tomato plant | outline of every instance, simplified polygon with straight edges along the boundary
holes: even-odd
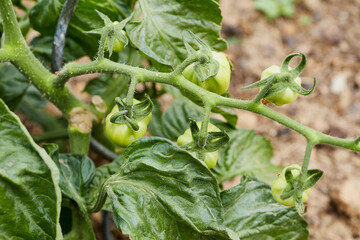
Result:
[[[4,239],[96,239],[89,213],[102,211],[106,239],[109,235],[108,212],[112,212],[116,228],[131,239],[306,239],[309,235],[305,219],[301,216],[306,210],[303,203],[309,190],[322,177],[322,171],[308,168],[312,150],[316,144],[329,144],[360,152],[360,139],[344,139],[328,135],[310,128],[281,114],[262,104],[261,100],[266,99],[278,105],[294,101],[298,94],[307,95],[314,91],[302,88],[298,78],[306,66],[306,55],[298,53],[288,55],[276,71],[265,72],[261,80],[246,87],[260,87],[260,92],[251,100],[232,99],[227,92],[231,74],[231,66],[224,52],[227,46],[226,41],[220,38],[221,14],[218,1],[201,0],[189,1],[122,0],[76,1],[37,0],[32,7],[19,1],[2,0],[0,6],[0,134],[0,236]],[[285,168],[273,185],[273,198],[268,179],[273,180],[282,167],[271,164],[272,148],[268,140],[252,131],[236,127],[238,119],[233,109],[240,109],[263,115],[303,135],[308,142],[301,166]],[[100,73],[85,85],[86,101],[82,101],[66,84],[70,78],[91,73]],[[17,114],[37,124],[42,132],[30,135]],[[237,186],[223,191],[222,182],[237,176],[243,177]],[[172,96],[174,100],[168,108],[162,107],[164,93]],[[26,40],[30,28],[40,33],[28,44]],[[63,113],[55,115],[48,113],[49,101]],[[289,62],[296,57],[301,58],[296,68],[289,68]],[[17,17],[13,4],[26,13]],[[74,61],[86,56],[90,61]],[[222,115],[213,119],[214,114]],[[276,201],[292,207],[283,206]]]

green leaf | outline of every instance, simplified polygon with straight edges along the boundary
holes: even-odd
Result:
[[[323,171],[322,171],[318,169],[312,169],[307,171],[307,178],[304,186],[304,190],[311,188],[313,186],[319,181],[323,174]]]
[[[128,16],[130,12],[129,6],[122,1],[114,0],[79,0],[72,18],[67,32],[67,36],[73,39],[78,43],[92,56],[96,53],[99,37],[98,35],[86,33],[88,31],[103,27],[103,21],[95,11],[97,10],[108,16],[113,21],[119,21],[119,22]],[[30,10],[30,23],[32,27],[43,35],[50,36],[54,36],[58,18],[65,0],[41,0]]]
[[[228,190],[222,192],[221,196],[225,212],[225,216],[226,226],[236,232],[241,240],[247,240],[304,240],[308,238],[307,224],[305,220],[299,216],[294,208],[289,208],[279,204],[273,199],[269,185],[256,179],[248,177],[243,177],[240,184]]]
[[[29,85],[28,81],[12,64],[8,63],[0,63],[0,97],[9,107],[12,111],[16,108],[22,97],[25,93]]]
[[[237,130],[229,133],[230,140],[224,147],[219,150],[219,157],[217,165],[212,170],[216,176],[219,183],[239,175],[249,175],[254,176],[262,180],[267,181],[272,180],[276,178],[276,172],[280,172],[281,168],[273,165],[271,161],[273,155],[271,143],[266,138],[256,135],[253,130],[246,130],[239,127]]]
[[[87,235],[87,239],[95,239],[95,236],[92,227],[91,221],[87,212],[86,203],[83,192],[93,179],[95,174],[95,168],[94,164],[91,159],[84,155],[78,154],[58,154],[56,144],[47,144],[46,147],[49,153],[58,167],[60,171],[60,181],[59,185],[63,194],[77,203],[78,209],[73,206],[72,209],[73,213],[71,214],[79,221],[85,221],[82,225],[83,229],[75,231],[76,232],[80,231]]]
[[[216,1],[210,0],[199,0],[195,1],[181,0],[139,0],[140,7],[135,10],[135,16],[142,16],[141,20],[134,17],[126,26],[126,31],[132,44],[137,47],[140,51],[150,59],[158,63],[169,66],[175,66],[182,62],[187,56],[187,51],[183,41],[184,32],[189,31],[193,32],[211,47],[216,50],[220,51],[226,49],[226,43],[220,37],[221,23],[222,17],[219,5]]]
[[[0,99],[0,174],[0,239],[13,239],[15,235],[18,239],[62,239],[62,235],[59,222],[61,198],[61,194],[59,186],[59,172],[56,166],[45,150],[36,145],[24,126],[20,122],[19,118],[8,109],[4,102]]]
[[[30,47],[35,56],[42,61],[43,65],[49,68],[51,67],[51,62],[53,42],[53,37],[45,36],[38,36],[31,40]],[[64,51],[63,56],[64,63],[66,63],[70,61],[73,61],[81,57],[86,55],[86,53],[83,49],[82,46],[73,40],[71,38],[67,37],[65,43]]]
[[[113,205],[115,225],[125,234],[130,234],[130,239],[213,239],[230,239],[229,235],[223,223],[223,213],[217,181],[202,161],[198,160],[166,139],[144,137],[131,144],[126,150],[123,156],[123,163],[116,174],[110,177],[106,182],[104,187]]]
[[[221,115],[226,119],[227,123],[229,123],[232,127],[236,127],[237,122],[238,118],[237,114],[235,113],[233,109],[225,107],[219,106],[212,108],[212,112],[217,113]]]
[[[148,125],[148,129],[153,136],[165,137],[162,131],[162,115],[161,106],[156,99],[153,98],[151,99],[154,105],[151,119]]]

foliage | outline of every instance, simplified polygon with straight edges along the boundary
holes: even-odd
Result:
[[[218,0],[187,1],[183,0],[98,0],[39,0],[32,8],[28,8],[20,1],[3,0],[0,6],[0,150],[0,239],[96,239],[89,214],[103,209],[113,212],[113,220],[118,230],[134,239],[308,239],[307,223],[301,216],[306,210],[301,200],[302,193],[309,190],[322,176],[322,171],[308,168],[311,151],[316,144],[330,144],[360,152],[360,138],[348,140],[330,136],[307,127],[265,106],[262,101],[288,88],[302,95],[309,95],[315,89],[308,90],[293,82],[305,68],[307,58],[302,54],[291,54],[285,58],[279,70],[244,88],[259,87],[260,91],[253,100],[231,99],[227,91],[230,80],[230,66],[224,54],[220,54],[226,70],[219,81],[218,76],[222,63],[214,60],[214,54],[227,48],[226,42],[220,38],[221,13]],[[281,168],[272,163],[273,152],[270,142],[253,131],[235,127],[239,119],[232,108],[242,109],[265,116],[303,135],[308,142],[303,163],[295,175],[285,169],[281,176],[283,182],[279,199],[293,199],[296,207],[286,207],[275,202],[268,181],[273,180]],[[92,96],[89,104],[81,101],[66,87],[66,82],[72,77],[91,73],[102,73],[87,84],[83,90]],[[266,9],[269,17],[291,14],[292,1],[258,1],[254,4],[260,9]],[[20,113],[28,120],[37,123],[43,131],[40,135],[31,136],[15,113]],[[65,64],[53,74],[49,69],[54,62],[53,46],[64,46],[61,57]],[[112,162],[96,167],[88,152],[89,147]],[[241,175],[241,181],[237,186],[223,191],[222,182]],[[28,46],[25,40],[29,27],[41,33]],[[60,117],[49,114],[46,109],[50,101],[63,113]],[[190,65],[196,77],[196,84],[186,79],[183,74]],[[206,153],[215,153],[219,156],[217,164],[206,162]],[[165,111],[162,105],[164,94],[174,99]],[[290,69],[288,65],[293,57],[302,57],[297,67]],[[173,142],[185,133],[188,140],[177,145]],[[25,16],[17,17],[12,4],[24,11]],[[84,63],[72,61],[87,55],[92,61]],[[152,136],[144,137],[147,125]],[[122,45],[118,49],[114,40],[119,40]],[[65,25],[65,19],[71,19],[70,26]],[[207,86],[206,81],[212,81],[210,90]],[[118,131],[119,127],[127,131]]]

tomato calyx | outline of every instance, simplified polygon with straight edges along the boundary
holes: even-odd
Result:
[[[320,179],[323,174],[323,171],[316,169],[305,170],[305,174],[299,165],[293,164],[283,169],[277,180],[274,181],[271,188],[272,190],[272,194],[276,201],[286,206],[295,206],[299,214],[303,214],[306,213],[306,209],[302,203],[307,201],[309,192],[311,187],[315,185],[318,180]]]
[[[198,123],[194,120],[190,120],[190,128],[191,134],[193,141],[194,144],[188,145],[190,146],[186,148],[191,150],[191,148],[202,149],[206,151],[207,152],[213,152],[219,149],[225,144],[229,141],[229,136],[224,132],[220,130],[218,131],[212,131],[208,132],[204,140],[200,135],[200,130],[198,126]]]
[[[138,122],[145,118],[146,117],[151,113],[153,108],[153,104],[149,97],[150,96],[146,96],[143,100],[138,103],[134,105],[133,104],[129,105],[119,97],[115,98],[115,101],[119,111],[114,113],[110,118],[110,122],[116,124],[126,124],[130,127],[135,131],[139,131],[139,127]]]
[[[121,52],[128,43],[129,41],[127,37],[126,32],[123,30],[125,26],[132,16],[130,16],[122,21],[120,22],[116,21],[112,22],[111,19],[102,13],[96,10],[95,10],[102,19],[104,21],[104,25],[102,28],[94,29],[90,31],[87,31],[87,33],[92,33],[101,35],[99,50],[102,49],[103,52],[105,49],[109,51],[109,56],[111,56],[113,52]]]
[[[300,53],[295,53],[287,56],[282,63],[281,67],[273,66],[265,70],[262,75],[267,71],[265,75],[267,76],[259,81],[242,88],[245,89],[259,87],[263,92],[260,91],[259,95],[266,100],[274,103],[277,105],[281,105],[285,104],[290,103],[296,99],[299,94],[303,95],[307,95],[311,94],[314,90],[316,86],[316,80],[314,77],[314,83],[312,89],[308,90],[301,87],[301,81],[299,77],[300,74],[304,69],[306,65],[306,58],[304,54]],[[296,56],[302,57],[300,62],[293,70],[289,66],[289,62]]]
[[[199,159],[204,161],[208,168],[212,168],[216,165],[218,157],[218,149],[222,146],[229,141],[228,135],[215,126],[209,122],[207,130],[208,130],[207,135],[205,138],[201,136],[199,127],[202,125],[202,122],[197,122],[193,120],[190,120],[190,128],[185,131],[184,134],[178,137],[177,142],[178,146],[188,151],[192,154]]]

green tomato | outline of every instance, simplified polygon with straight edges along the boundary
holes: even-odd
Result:
[[[186,67],[183,72],[183,76],[190,81],[199,86],[207,90],[221,95],[227,91],[229,87],[231,75],[231,69],[230,64],[225,54],[224,53],[212,51],[213,58],[219,63],[219,70],[217,74],[217,75],[202,82],[198,79],[194,71],[194,63]]]
[[[296,168],[300,170],[302,170],[301,169],[300,165],[294,164],[283,169],[277,180],[275,180],[272,184],[271,188],[272,194],[275,200],[279,203],[283,205],[288,206],[290,207],[295,206],[295,201],[293,197],[288,198],[284,200],[281,199],[280,196],[285,188],[286,188],[287,184],[285,177],[285,173],[287,168]],[[310,190],[309,188],[302,193],[302,201],[305,202],[308,200],[308,197]],[[300,172],[296,170],[292,170],[291,172],[294,178],[297,178],[300,174]]]
[[[119,111],[117,106],[115,105],[111,112],[110,112],[106,118],[106,132],[109,138],[112,142],[118,146],[122,147],[126,147],[131,144],[135,140],[145,136],[147,130],[147,126],[151,118],[152,114],[152,112],[143,119],[141,121],[137,122],[139,126],[139,130],[137,131],[134,130],[126,124],[115,124],[110,121],[111,116],[115,113]],[[139,103],[139,101],[135,99],[134,99],[133,103],[135,104]]]
[[[294,101],[295,101],[299,94],[291,89],[289,88],[285,88],[276,94],[269,97],[265,97],[264,99],[279,106],[286,104],[288,104]],[[275,73],[280,73],[280,68],[281,67],[274,65],[262,71],[261,80],[266,78],[270,76]],[[297,77],[294,81],[300,86],[301,86],[301,78]],[[260,90],[262,89],[261,87]]]
[[[213,151],[215,152],[206,152],[204,161],[208,168],[212,168],[216,165],[218,158],[218,151]],[[178,137],[177,142],[178,146],[181,146],[189,143],[193,141],[193,140],[190,128],[184,132],[184,134]],[[208,128],[208,132],[220,132],[221,130],[214,125],[210,123],[209,122]],[[200,129],[201,127],[202,122],[200,121],[196,123]]]
[[[124,47],[125,47],[125,43],[123,42],[119,39],[115,37],[113,43],[113,52],[119,52],[123,51]],[[106,39],[105,44],[105,50],[108,50],[108,39]],[[121,30],[122,34],[124,34],[126,37],[126,32],[123,30]]]

